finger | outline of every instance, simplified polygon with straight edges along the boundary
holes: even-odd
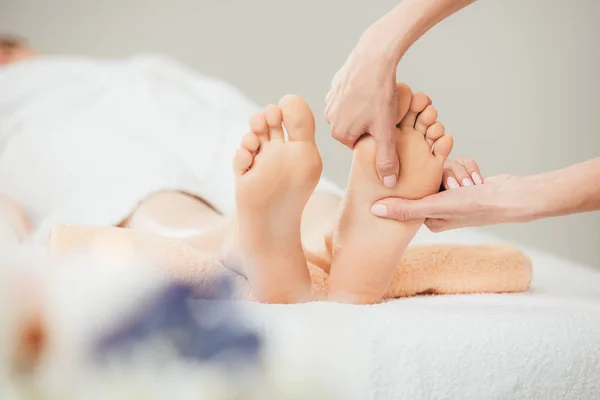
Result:
[[[483,184],[484,180],[479,168],[477,164],[474,160],[464,157],[457,157],[454,161],[458,162],[464,166],[468,172],[474,184],[478,185]]]
[[[351,149],[353,149],[356,142],[360,136],[360,135],[349,134],[348,131],[339,130],[332,127],[332,137],[339,142],[344,145]]]
[[[450,190],[455,189],[460,187],[460,185],[453,172],[451,166],[453,161],[449,161],[445,166],[443,172],[443,178],[442,182],[443,186],[446,190]]]
[[[327,105],[326,108],[326,110],[329,109],[331,102],[332,99],[334,95],[334,90],[332,89],[326,94],[325,101]]]
[[[404,221],[417,219],[438,218],[442,218],[454,211],[454,203],[445,201],[447,191],[442,193],[429,196],[419,200],[408,200],[392,197],[384,199],[378,201],[372,206],[371,211],[373,215],[384,218],[395,219],[400,221]]]
[[[330,92],[327,97],[326,102],[326,106],[324,114],[325,119],[328,124],[331,124],[333,119],[333,115],[334,103],[332,98],[333,94]]]
[[[432,218],[434,219],[426,219],[425,224],[430,231],[436,233],[442,232],[447,230],[452,229],[448,223],[448,221],[444,219],[438,219]]]
[[[397,182],[397,176],[399,168],[399,162],[396,150],[393,133],[390,132],[383,135],[380,133],[379,137],[376,137],[377,141],[377,149],[376,164],[379,176],[386,187],[391,188],[395,186]]]
[[[459,184],[461,186],[466,187],[470,186],[474,186],[474,182],[473,182],[471,177],[465,166],[457,162],[451,162],[450,167],[453,176]]]

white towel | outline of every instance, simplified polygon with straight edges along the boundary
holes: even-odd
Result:
[[[331,387],[343,399],[378,400],[409,399],[413,400],[548,399],[600,399],[600,273],[534,250],[526,249],[534,264],[534,279],[531,292],[523,294],[497,295],[434,296],[403,299],[372,306],[356,306],[326,303],[316,303],[281,306],[248,303],[244,305],[251,319],[272,341],[271,353],[281,361],[281,375],[298,374],[298,364],[317,368],[321,360],[327,360],[331,367],[320,371]],[[498,239],[473,230],[464,230],[435,235],[422,229],[415,243],[443,242],[472,243],[498,242]]]

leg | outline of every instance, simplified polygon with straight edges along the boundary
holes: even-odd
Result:
[[[399,222],[380,219],[371,215],[370,208],[377,199],[393,196],[408,198],[420,198],[438,191],[442,176],[443,164],[452,149],[452,138],[445,135],[441,124],[434,124],[438,114],[430,104],[429,98],[422,94],[412,96],[409,88],[404,85],[398,85],[399,114],[404,116],[397,130],[396,145],[401,163],[398,184],[390,190],[381,184],[375,169],[375,159],[376,151],[374,139],[369,134],[360,139],[356,146],[346,194],[343,201],[339,224],[334,235],[334,251],[329,286],[329,299],[336,301],[359,303],[375,303],[383,299],[405,250],[423,221]]]
[[[331,242],[333,230],[337,224],[337,218],[341,201],[341,198],[335,194],[323,192],[314,192],[306,206],[303,213],[301,228],[302,242],[307,261],[328,273],[330,272],[332,249]]]
[[[25,213],[15,202],[8,198],[0,195],[0,243],[14,244],[23,242],[27,236],[31,233],[31,225],[28,218]]]
[[[225,218],[201,200],[187,194],[179,192],[160,192],[151,196],[140,204],[136,210],[122,223],[121,227],[144,231],[168,237],[177,238],[185,240],[213,230],[223,224]]]
[[[137,230],[184,241],[201,251],[212,254],[219,255],[225,237],[230,229],[230,219],[218,213],[204,202],[196,197],[180,192],[160,192],[151,196],[140,204],[127,220],[122,223],[121,227]]]
[[[322,162],[314,138],[314,119],[310,110],[303,100],[295,96],[285,96],[277,106],[268,106],[263,114],[255,115],[251,121],[252,132],[245,136],[242,145],[234,157],[234,168],[236,175],[236,200],[240,249],[243,256],[243,267],[257,300],[267,302],[296,302],[311,299],[311,281],[302,243],[301,224],[303,212],[318,182],[322,169]],[[282,122],[290,139],[286,141]],[[305,232],[313,229],[305,224]],[[307,216],[315,215],[313,210]]]

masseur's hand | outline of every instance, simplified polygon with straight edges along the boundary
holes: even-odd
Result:
[[[326,98],[327,106],[325,113],[326,120],[331,126],[333,138],[352,149],[361,134],[370,133],[377,141],[377,154],[376,163],[379,174],[385,186],[392,187],[396,184],[399,163],[394,141],[394,131],[399,119],[398,113],[396,81],[396,70],[397,62],[386,48],[381,46],[381,39],[377,40],[376,31],[368,30],[362,37],[342,68],[334,76],[331,88]]]
[[[376,203],[372,210],[375,215],[382,217],[395,219],[403,221],[413,219],[426,219],[425,224],[431,231],[438,232],[457,228],[483,226],[507,222],[517,222],[523,220],[525,215],[519,202],[519,193],[522,193],[522,179],[513,175],[501,175],[483,179],[476,163],[469,159],[459,158],[445,163],[443,187],[448,190],[417,200],[407,200],[396,198],[387,198]]]

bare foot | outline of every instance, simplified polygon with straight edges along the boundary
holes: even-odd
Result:
[[[400,171],[396,187],[388,189],[380,181],[375,168],[376,146],[374,138],[367,134],[359,140],[354,149],[354,156],[345,197],[343,201],[339,224],[333,237],[333,256],[329,286],[329,300],[354,303],[376,303],[382,299],[388,288],[405,250],[421,225],[423,221],[401,222],[376,218],[371,212],[372,205],[379,199],[391,196],[416,199],[438,192],[441,183],[444,163],[452,148],[452,137],[444,134],[443,124],[436,122],[437,112],[426,95],[420,93],[412,95],[407,85],[398,84],[399,115],[404,116],[397,129],[396,145],[400,161]]]
[[[285,303],[305,301],[310,298],[311,282],[303,249],[300,230],[302,213],[319,180],[322,170],[322,162],[314,137],[315,129],[314,118],[307,104],[298,96],[284,96],[277,106],[268,106],[263,113],[253,116],[250,121],[252,132],[245,135],[241,146],[234,158],[234,168],[236,175],[236,199],[239,233],[239,242],[244,261],[243,270],[258,301]],[[284,136],[283,123],[288,134],[288,140]]]

